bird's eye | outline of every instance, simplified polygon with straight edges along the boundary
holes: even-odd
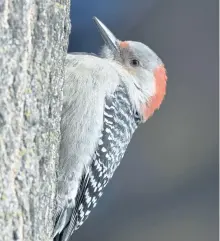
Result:
[[[136,67],[140,65],[140,62],[136,59],[132,59],[130,62],[131,65],[135,67]]]

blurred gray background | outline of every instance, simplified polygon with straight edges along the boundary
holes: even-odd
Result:
[[[72,24],[72,33],[70,39],[69,51],[98,52],[103,42],[92,20],[94,15],[101,19],[115,34],[119,39],[140,41],[150,46],[165,62],[168,73],[168,86],[167,95],[162,106],[146,124],[141,126],[134,136],[123,161],[108,185],[103,196],[85,224],[73,235],[72,241],[218,241],[218,170],[218,62],[218,0],[212,0],[94,0],[72,0],[71,14]]]

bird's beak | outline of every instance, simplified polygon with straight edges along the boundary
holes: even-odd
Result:
[[[106,45],[113,51],[118,51],[118,45],[119,41],[109,29],[97,18],[95,17],[93,17],[93,21],[94,20],[101,35]]]

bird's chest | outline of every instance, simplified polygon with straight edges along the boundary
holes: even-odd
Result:
[[[96,205],[98,200],[101,196],[104,188],[110,180],[124,155],[124,154],[134,132],[137,127],[140,120],[138,116],[135,115],[130,102],[128,98],[127,94],[123,89],[119,90],[111,96],[106,100],[103,120],[104,124],[102,130],[97,146],[97,148],[92,158],[92,162],[89,170],[86,175],[88,180],[86,186],[84,194],[83,193],[84,198],[82,198],[82,204],[80,205],[78,219],[76,225],[76,229],[80,226],[88,216],[90,212]]]
[[[88,186],[93,197],[97,197],[98,198],[101,194],[103,189],[107,184],[113,175],[116,169],[119,165],[122,159],[133,134],[137,127],[140,120],[138,116],[134,114],[134,111],[131,104],[126,92],[122,89],[120,89],[106,100],[103,121],[104,122],[103,127],[100,138],[98,142],[97,148],[93,156],[93,158],[89,173],[90,178],[89,179]]]

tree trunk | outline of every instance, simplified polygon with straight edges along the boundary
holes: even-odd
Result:
[[[9,241],[15,240],[24,241],[44,241],[51,240],[52,220],[55,192],[55,173],[58,157],[59,138],[63,76],[63,65],[67,50],[67,46],[70,27],[69,16],[69,0],[62,0],[58,3],[53,0],[0,0],[0,241]]]

